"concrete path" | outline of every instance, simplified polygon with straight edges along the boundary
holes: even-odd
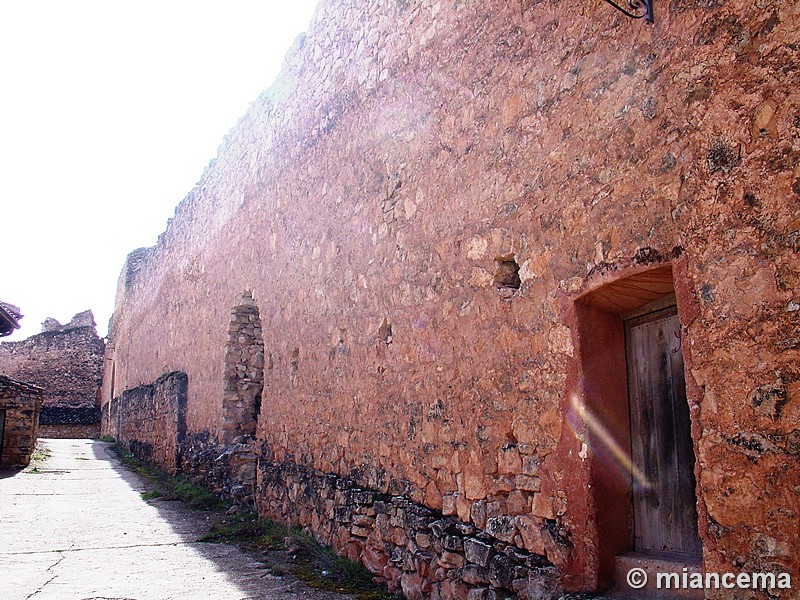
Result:
[[[231,545],[200,543],[194,540],[207,529],[209,517],[175,502],[142,500],[140,493],[150,489],[141,478],[122,467],[109,451],[108,444],[89,440],[44,440],[52,455],[34,468],[0,479],[0,600],[222,600],[314,598],[319,599],[346,598],[337,594],[313,591],[295,580],[271,576],[258,561]]]

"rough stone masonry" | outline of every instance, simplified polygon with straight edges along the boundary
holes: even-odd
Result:
[[[175,443],[162,443],[110,416],[104,426],[130,446],[151,449],[150,458],[210,479],[219,491],[254,500],[261,513],[301,525],[411,598],[542,598],[612,586],[618,555],[670,547],[636,515],[660,505],[654,484],[676,482],[690,497],[675,513],[692,531],[687,542],[708,572],[787,572],[800,583],[800,467],[799,273],[800,225],[800,6],[796,1],[658,1],[655,25],[631,21],[600,0],[579,3],[406,0],[322,0],[308,32],[296,40],[280,76],[233,129],[199,183],[180,204],[156,246],[132,252],[120,276],[106,357],[102,398],[109,416],[116,400],[173,377],[186,377],[184,411],[140,406],[169,420],[158,430],[176,432]],[[673,387],[650,401],[674,403],[675,411],[656,418],[637,391],[644,372]],[[670,450],[689,465],[670,474],[662,454]],[[669,448],[677,422],[684,423],[685,445]],[[630,335],[655,335],[633,355]]]
[[[25,382],[42,388],[41,427],[38,434],[42,437],[98,437],[100,426],[99,391],[101,386],[105,346],[103,340],[98,336],[93,315],[90,310],[76,314],[68,323],[63,325],[53,318],[46,319],[40,333],[20,341],[0,343],[0,372]]]

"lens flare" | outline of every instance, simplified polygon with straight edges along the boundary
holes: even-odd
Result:
[[[570,417],[568,421],[576,435],[587,443],[595,456],[609,457],[620,472],[622,476],[630,476],[636,489],[643,490],[650,489],[652,484],[638,466],[633,463],[628,452],[624,450],[599,418],[588,409],[583,401],[577,394],[573,394],[570,399]],[[588,431],[589,435],[585,436],[583,431]]]

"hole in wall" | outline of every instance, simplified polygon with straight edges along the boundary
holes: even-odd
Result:
[[[521,286],[521,281],[519,273],[520,269],[519,265],[513,255],[497,258],[495,261],[496,265],[495,269],[494,278],[495,285],[498,289],[519,290]]]
[[[254,419],[257,421],[261,413],[262,402],[263,386],[258,389],[255,395],[253,403],[253,407]]]
[[[290,365],[290,374],[292,377],[296,376],[299,367],[299,363],[300,353],[299,348],[295,347],[291,352]]]
[[[378,333],[379,340],[387,345],[391,344],[393,339],[392,326],[390,322],[385,318],[384,318],[379,328]]]

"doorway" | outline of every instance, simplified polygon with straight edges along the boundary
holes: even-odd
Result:
[[[568,418],[574,420],[581,440],[585,443],[592,459],[588,461],[589,492],[595,515],[592,524],[596,541],[598,583],[602,588],[618,582],[618,558],[633,551],[639,555],[676,554],[675,559],[697,564],[701,558],[694,474],[695,463],[681,347],[681,332],[671,264],[625,272],[576,298],[572,307],[580,372],[574,394],[569,395]]]
[[[4,446],[4,431],[5,425],[6,409],[0,409],[0,465],[2,465],[2,458]]]
[[[645,554],[677,553],[699,557],[702,549],[698,534],[694,469],[695,460],[691,435],[691,424],[684,377],[684,366],[681,348],[681,329],[675,300],[673,295],[624,316],[630,425],[632,472],[641,475],[632,479],[634,551]]]

